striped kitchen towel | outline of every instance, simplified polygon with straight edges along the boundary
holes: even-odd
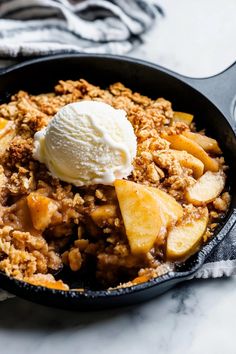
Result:
[[[37,56],[62,53],[90,52],[121,54],[126,53],[142,40],[139,37],[149,29],[158,15],[163,13],[155,1],[147,0],[79,0],[0,0],[0,57],[9,58]]]

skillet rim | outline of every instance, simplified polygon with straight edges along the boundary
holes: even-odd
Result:
[[[189,270],[180,272],[172,271],[143,283],[127,287],[110,290],[89,290],[83,291],[75,290],[63,291],[40,286],[33,285],[8,276],[4,273],[0,271],[0,277],[1,287],[3,290],[10,291],[26,299],[24,293],[26,288],[29,293],[40,293],[44,295],[49,295],[58,296],[62,299],[77,299],[78,301],[82,299],[96,299],[120,297],[125,295],[139,292],[175,280],[183,281],[192,277],[203,264],[217,245],[224,239],[236,223],[236,208],[232,208],[218,227],[213,237],[196,253],[197,257],[196,265]],[[0,71],[0,78],[4,75],[38,63],[61,60],[68,58],[80,58],[105,59],[125,62],[131,65],[136,64],[162,72],[173,78],[178,80],[189,88],[195,91],[206,99],[208,103],[213,105],[216,110],[218,110],[226,122],[236,138],[235,132],[229,121],[217,106],[205,95],[198,89],[191,85],[191,79],[186,76],[175,73],[175,72],[145,60],[118,55],[104,54],[70,54],[66,53],[32,59],[6,68]],[[215,77],[218,75],[214,75],[210,77]],[[5,284],[7,284],[5,289]]]

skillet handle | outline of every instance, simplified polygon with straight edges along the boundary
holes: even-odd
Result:
[[[224,115],[234,129],[235,131],[236,125],[236,62],[228,68],[222,72],[214,76],[207,78],[200,78],[202,79],[194,78],[190,78],[179,75],[178,74],[179,78],[199,91],[212,101],[219,109]]]

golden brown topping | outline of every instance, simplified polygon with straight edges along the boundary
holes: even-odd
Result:
[[[17,165],[15,164],[19,163],[24,165],[32,159],[32,139],[30,138],[25,139],[19,136],[15,136],[17,137],[13,138],[10,144],[7,153],[8,160],[7,162],[12,166]]]
[[[50,273],[61,270],[62,263],[74,272],[85,269],[91,260],[95,268],[97,280],[105,286],[130,286],[163,274],[173,268],[173,264],[166,263],[166,243],[167,237],[174,242],[174,247],[169,248],[168,255],[175,260],[187,256],[197,249],[198,243],[211,237],[219,219],[227,211],[230,201],[228,192],[221,193],[223,185],[207,199],[202,184],[203,173],[209,170],[218,175],[227,170],[219,147],[216,140],[206,137],[204,132],[197,133],[192,121],[193,115],[180,112],[174,112],[170,102],[162,98],[152,99],[139,93],[135,93],[121,83],[115,83],[105,90],[82,80],[74,81],[68,80],[59,82],[56,86],[54,92],[35,95],[20,91],[11,98],[11,102],[0,105],[0,269],[7,274],[34,284],[67,291],[69,287],[60,280],[56,280]],[[46,126],[58,110],[65,105],[80,100],[96,100],[110,104],[114,107],[125,110],[137,136],[137,155],[133,162],[134,168],[127,181],[122,181],[117,197],[115,187],[100,185],[78,188],[51,177],[45,165],[33,160],[32,155],[34,133]],[[189,192],[200,188],[200,202]],[[133,189],[123,187],[134,183]],[[212,188],[213,181],[207,191],[208,195]],[[198,205],[208,203],[207,208]],[[194,239],[185,235],[194,234]],[[209,208],[209,218],[205,217]],[[135,191],[142,197],[138,199]]]
[[[97,226],[101,227],[106,225],[108,224],[112,224],[112,223],[117,216],[117,206],[115,205],[111,205],[108,204],[97,207],[94,211],[91,212],[91,217]]]
[[[78,248],[73,248],[73,249],[69,251],[68,255],[68,259],[70,267],[72,271],[78,271],[81,267],[82,263],[82,259],[81,254]]]
[[[226,212],[229,206],[231,198],[228,192],[224,192],[221,197],[216,198],[213,202],[214,207],[218,210],[222,212]]]

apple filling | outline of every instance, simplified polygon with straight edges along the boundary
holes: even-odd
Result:
[[[203,243],[212,236],[219,220],[227,212],[230,202],[230,197],[225,185],[227,169],[218,142],[204,133],[196,131],[192,114],[174,111],[170,102],[162,98],[154,99],[133,92],[120,83],[115,83],[104,90],[83,80],[75,81],[59,81],[52,93],[36,95],[21,91],[12,97],[11,102],[0,105],[0,270],[11,276],[37,286],[43,286],[60,290],[68,290],[74,287],[76,281],[88,276],[95,279],[95,288],[124,287],[142,283],[167,272],[174,268],[175,264],[185,260],[199,250]],[[47,125],[58,110],[64,105],[81,100],[97,100],[110,104],[115,108],[124,109],[137,137],[137,155],[133,162],[133,171],[127,179],[117,179],[113,186],[97,185],[86,187],[76,187],[52,177],[44,164],[35,161],[32,155],[34,134]]]

